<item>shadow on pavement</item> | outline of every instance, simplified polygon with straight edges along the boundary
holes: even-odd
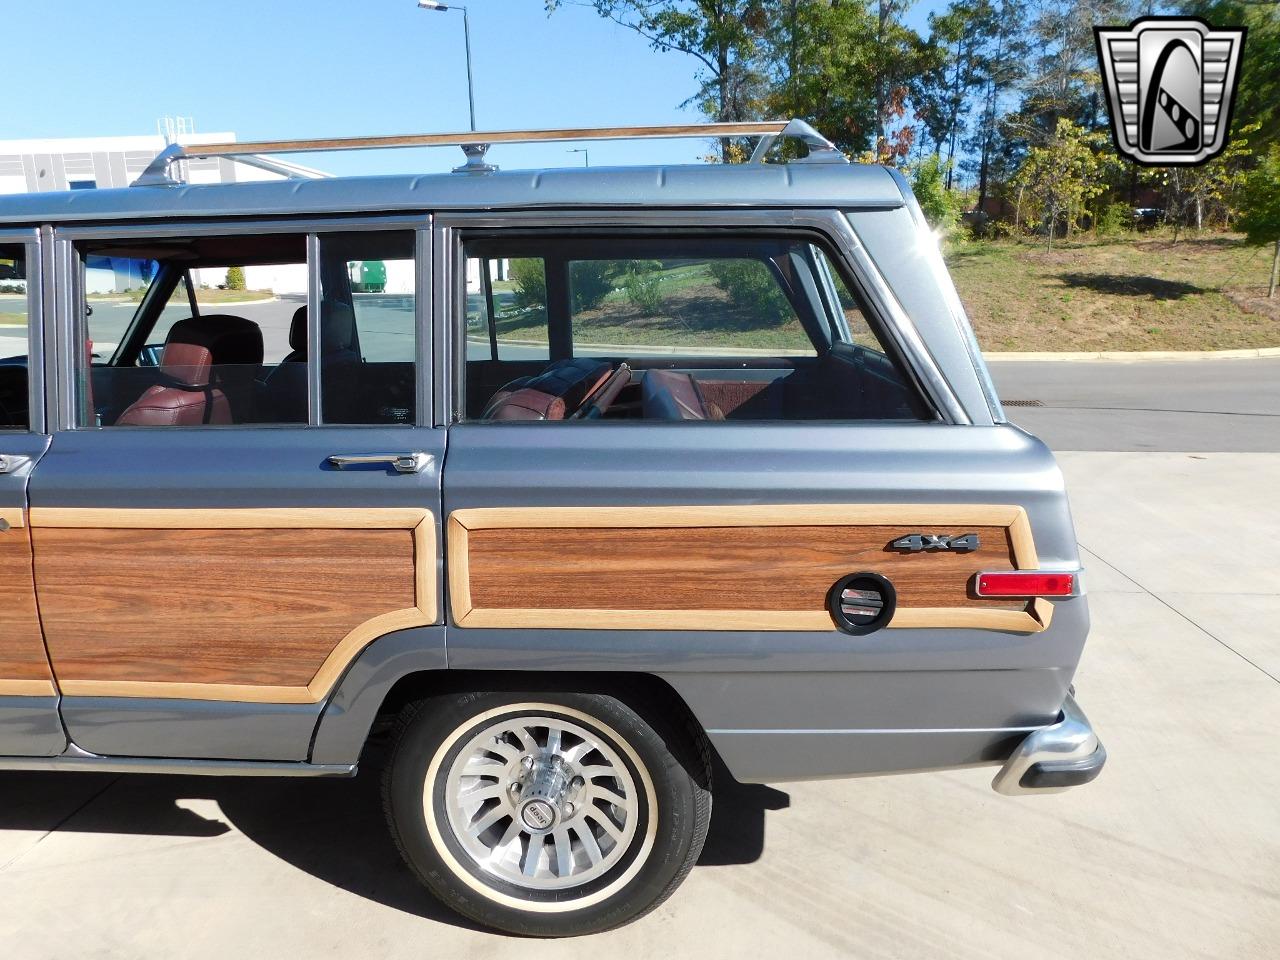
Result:
[[[217,837],[235,828],[259,846],[302,871],[349,892],[406,913],[468,929],[481,929],[437,902],[416,880],[397,852],[384,823],[380,796],[381,758],[373,755],[362,762],[361,774],[353,779],[315,780],[50,773],[0,773],[0,829],[202,837]],[[718,766],[712,824],[699,865],[710,866],[751,863],[763,850],[766,811],[787,808],[789,795],[765,786],[738,784]],[[226,820],[206,817],[179,804],[188,799],[213,800]]]

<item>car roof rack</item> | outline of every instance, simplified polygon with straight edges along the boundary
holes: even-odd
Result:
[[[808,151],[805,162],[847,163],[847,157],[803,119],[784,120],[616,127],[594,127],[423,134],[190,144],[172,143],[157,155],[132,186],[175,186],[181,182],[170,173],[174,165],[184,160],[223,157],[294,179],[307,179],[325,175],[294,164],[268,159],[266,154],[441,146],[461,146],[467,161],[454,172],[471,173],[491,173],[498,169],[484,160],[491,144],[644,139],[730,137],[759,137],[749,162],[760,164],[779,139],[795,139],[804,143]]]

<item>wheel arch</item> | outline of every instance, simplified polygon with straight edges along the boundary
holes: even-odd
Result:
[[[650,721],[677,719],[676,726],[687,727],[693,736],[701,739],[715,755],[704,727],[688,703],[670,684],[656,674],[618,670],[553,671],[452,669],[448,668],[442,627],[426,627],[406,630],[384,636],[365,649],[340,680],[320,716],[312,742],[309,759],[313,763],[357,763],[376,725],[395,716],[408,703],[431,696],[468,691],[520,691],[597,693],[614,696]]]

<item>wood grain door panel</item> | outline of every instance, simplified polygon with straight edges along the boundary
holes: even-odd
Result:
[[[453,511],[449,521],[449,570],[453,618],[459,626],[588,627],[626,629],[690,629],[835,630],[826,606],[827,594],[840,576],[871,571],[887,577],[897,589],[898,607],[889,627],[929,626],[978,627],[1036,632],[1047,626],[1050,604],[979,598],[971,591],[975,573],[1035,568],[1038,564],[1025,512],[1017,506],[903,504],[732,507],[476,509]],[[971,552],[895,550],[889,545],[899,537],[917,533],[976,534],[982,546]]]
[[[67,695],[162,696],[312,703],[324,697],[344,668],[369,640],[391,630],[434,622],[434,518],[424,510],[122,511],[33,509],[32,525],[45,638],[60,686]]]

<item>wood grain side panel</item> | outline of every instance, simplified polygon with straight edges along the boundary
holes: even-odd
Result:
[[[977,533],[982,545],[978,551],[907,553],[888,549],[889,542],[913,530],[900,526],[764,526],[607,529],[580,527],[469,530],[469,604],[476,609],[522,608],[527,609],[823,611],[830,586],[843,575],[864,570],[879,572],[896,584],[899,609],[966,607],[1023,610],[1025,602],[983,600],[969,595],[970,578],[979,571],[1014,568],[1009,528],[993,526],[946,528],[949,533]]]
[[[21,524],[21,517],[5,516],[10,524],[9,530],[0,531],[0,695],[49,695],[53,693],[51,672],[47,657],[35,600],[29,530]]]
[[[59,676],[73,687],[79,681],[307,688],[345,638],[375,618],[417,607],[413,529],[221,528],[217,529],[45,526],[32,514],[45,637]]]

